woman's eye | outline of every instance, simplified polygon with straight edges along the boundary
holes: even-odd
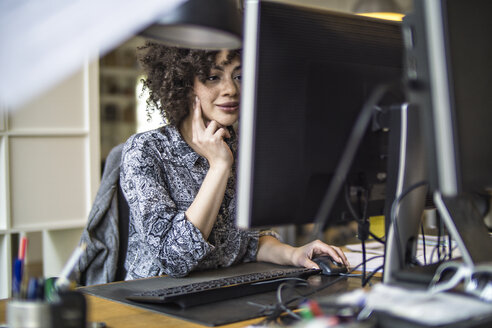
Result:
[[[235,76],[234,75],[234,79],[241,81],[242,77],[242,76],[243,75],[239,74]]]
[[[214,75],[207,77],[206,80],[209,81],[215,81],[219,79],[219,77],[215,75]]]

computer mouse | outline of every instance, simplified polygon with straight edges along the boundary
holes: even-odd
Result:
[[[319,266],[322,271],[322,274],[331,276],[338,275],[348,272],[348,268],[342,263],[340,263],[334,260],[331,256],[327,255],[323,255],[319,256],[315,256],[312,260],[314,262]]]

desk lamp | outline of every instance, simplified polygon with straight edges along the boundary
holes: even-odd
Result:
[[[402,8],[393,0],[358,0],[355,4],[352,11],[359,15],[388,20],[401,21],[403,16],[402,12]]]
[[[190,48],[209,50],[232,49],[236,49],[241,47],[242,32],[242,17],[238,7],[236,0],[189,0],[174,10],[160,17],[156,22],[140,33],[141,36],[147,37],[168,45]]]
[[[44,2],[29,1],[14,5],[12,1],[0,2],[0,73],[0,107],[14,109],[46,91],[77,70],[87,61],[103,55],[125,40],[143,30],[142,35],[175,45],[186,47],[209,49],[239,48],[241,44],[242,15],[239,10],[238,0],[148,0],[141,2],[130,0],[86,0],[82,1],[56,1],[54,5],[46,6]]]

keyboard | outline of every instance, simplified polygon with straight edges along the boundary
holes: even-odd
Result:
[[[301,279],[306,279],[310,276],[322,272],[318,269],[298,268],[287,268],[265,272],[258,272],[228,277],[212,280],[192,283],[185,285],[165,288],[153,290],[131,295],[126,297],[127,300],[144,303],[174,304],[184,308],[245,296],[273,291],[283,282],[295,281]]]

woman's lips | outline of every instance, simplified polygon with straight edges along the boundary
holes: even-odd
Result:
[[[234,112],[238,110],[239,108],[239,102],[226,102],[228,103],[217,104],[218,107],[222,110],[228,112]]]

